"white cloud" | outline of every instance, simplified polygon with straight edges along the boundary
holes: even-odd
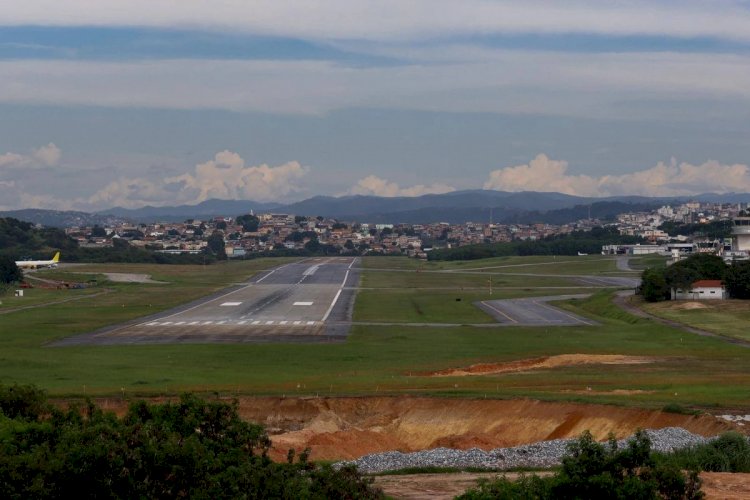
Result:
[[[196,201],[200,202],[211,198],[234,199],[251,199],[257,201],[267,201],[282,198],[294,193],[300,192],[302,188],[298,183],[309,171],[309,167],[302,166],[297,162],[290,162],[272,168],[266,165],[247,167],[243,159],[237,154],[226,150],[216,154],[214,160],[197,165],[193,174],[186,174],[165,179],[167,184],[182,184],[184,190],[193,190],[197,192]]]
[[[62,152],[56,145],[50,142],[48,145],[33,150],[28,154],[21,154],[10,152],[0,155],[0,167],[18,167],[53,166],[58,164],[61,158]]]
[[[36,160],[46,166],[54,166],[59,162],[62,152],[55,144],[51,142],[47,145],[39,148],[33,151],[31,156]]]
[[[215,3],[195,0],[74,0],[66,2],[63,10],[57,0],[36,0],[32,2],[21,2],[0,11],[0,25],[122,26],[177,27],[327,40],[349,39],[389,40],[434,37],[519,33],[586,33],[617,35],[645,35],[749,40],[750,36],[750,16],[745,2],[738,0],[715,0],[710,2],[693,0],[673,1],[634,0],[623,2],[592,0],[571,0],[564,2],[552,0],[463,0],[459,2],[448,0],[332,0],[312,2],[308,0],[223,0],[219,8]]]
[[[246,166],[244,161],[237,153],[223,151],[216,154],[214,159],[197,165],[193,171],[181,175],[155,180],[143,178],[121,178],[108,184],[89,198],[88,204],[101,207],[107,206],[138,207],[145,205],[195,204],[212,198],[223,199],[244,199],[256,201],[266,201],[281,200],[304,189],[300,181],[308,174],[310,168],[295,162],[290,162],[277,166],[260,165],[256,166]]]
[[[509,167],[493,171],[489,174],[489,178],[484,184],[485,189],[508,191],[531,191],[554,192],[583,196],[605,196],[628,195],[659,196],[686,196],[709,192],[723,193],[734,192],[750,192],[750,167],[743,164],[724,165],[716,161],[708,161],[700,165],[694,165],[687,163],[677,163],[674,159],[669,163],[660,162],[652,168],[621,175],[607,175],[599,177],[568,174],[568,162],[549,159],[546,155],[540,154],[527,164]]]
[[[421,184],[405,188],[401,188],[397,183],[391,182],[373,175],[370,175],[360,180],[346,193],[352,195],[371,195],[385,197],[398,197],[396,196],[410,197],[421,196],[427,194],[440,194],[455,191],[455,187],[440,183],[436,183],[428,186]]]

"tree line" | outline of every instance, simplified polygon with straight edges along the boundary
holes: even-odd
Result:
[[[653,302],[671,299],[671,289],[689,290],[694,282],[701,280],[722,280],[730,296],[737,299],[750,299],[750,261],[739,261],[728,264],[719,256],[708,254],[698,253],[668,266],[648,268],[642,271],[640,293],[646,301]]]
[[[235,499],[268,498],[306,499],[352,498],[373,499],[384,498],[382,492],[372,486],[372,480],[361,476],[353,467],[334,468],[309,461],[309,449],[297,455],[291,450],[285,463],[273,462],[267,455],[271,442],[262,426],[244,422],[239,415],[237,402],[208,401],[186,394],[177,402],[154,404],[142,401],[132,403],[125,415],[119,418],[89,402],[62,410],[48,403],[44,392],[32,386],[0,386],[0,497],[7,499],[46,498],[173,498]]]
[[[428,253],[428,260],[470,260],[495,257],[508,256],[555,255],[576,255],[580,253],[599,254],[603,245],[608,244],[632,244],[641,243],[646,241],[639,237],[620,234],[617,228],[609,226],[605,227],[596,226],[589,231],[578,230],[564,235],[553,235],[537,240],[520,240],[498,243],[488,243],[469,245],[448,249],[435,249]]]

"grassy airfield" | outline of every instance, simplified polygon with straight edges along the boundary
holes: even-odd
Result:
[[[584,289],[574,275],[624,276],[610,257],[588,256],[580,257],[511,257],[462,262],[423,263],[403,258],[365,258],[362,282],[354,313],[355,324],[347,343],[324,345],[284,344],[91,346],[58,348],[44,347],[49,342],[163,310],[221,289],[264,269],[283,264],[285,259],[262,259],[205,266],[89,265],[38,273],[44,277],[82,281],[97,279],[98,287],[84,290],[29,290],[23,300],[3,295],[0,307],[0,383],[35,383],[57,395],[159,395],[191,390],[225,394],[326,395],[424,394],[458,397],[516,398],[520,397],[661,407],[669,403],[702,408],[750,408],[750,349],[688,333],[627,314],[611,303],[611,290]],[[475,300],[595,292],[591,298],[566,302],[565,308],[601,323],[597,326],[485,328],[468,324],[488,324],[494,320],[473,306]],[[461,377],[430,377],[429,372],[481,363],[497,363],[564,354],[611,354],[647,357],[650,363],[625,365],[575,365],[532,371]],[[164,284],[114,283],[104,280],[103,272],[143,273]],[[407,323],[456,323],[468,326],[444,327],[411,326]],[[366,322],[406,323],[398,326],[374,326]],[[48,304],[48,306],[12,311],[15,307]],[[680,321],[690,321],[693,316],[680,314]],[[75,296],[78,300],[58,302]]]

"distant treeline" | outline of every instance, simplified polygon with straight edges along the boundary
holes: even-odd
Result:
[[[633,236],[621,235],[615,227],[595,227],[590,231],[577,231],[564,235],[556,235],[538,240],[519,240],[510,242],[469,245],[450,249],[436,249],[428,253],[429,260],[470,260],[494,257],[507,256],[556,255],[576,255],[580,253],[599,254],[603,245],[608,244],[634,244],[644,242],[642,238]]]
[[[750,299],[750,261],[743,261],[727,264],[720,256],[698,253],[668,266],[649,268],[643,271],[640,293],[646,301],[653,302],[669,300],[673,289],[690,290],[693,283],[700,280],[721,280],[732,298],[739,299]]]
[[[688,224],[670,221],[664,223],[658,228],[668,233],[671,236],[683,235],[688,236],[700,236],[715,239],[730,237],[733,224],[733,220],[717,220],[706,223],[688,223]]]

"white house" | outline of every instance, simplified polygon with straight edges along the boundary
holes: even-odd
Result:
[[[721,280],[700,280],[693,283],[690,289],[686,290],[680,289],[672,289],[672,300],[719,300],[729,298],[726,289]]]

